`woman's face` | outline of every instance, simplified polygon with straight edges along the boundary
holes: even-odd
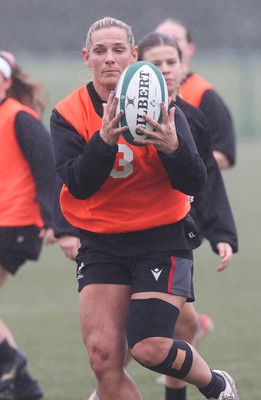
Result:
[[[94,86],[97,91],[103,100],[106,100],[111,90],[114,90],[121,74],[127,66],[136,61],[137,57],[137,47],[131,48],[127,40],[127,36],[126,32],[123,28],[115,27],[108,28],[102,28],[93,32],[91,36],[91,46],[88,52],[83,48],[83,56],[86,65],[92,69]]]
[[[179,86],[183,76],[183,68],[179,56],[177,49],[171,46],[167,45],[160,45],[151,48],[145,51],[142,58],[145,61],[151,62],[159,68],[165,78],[166,82],[168,88],[169,96],[175,99],[178,93]]]

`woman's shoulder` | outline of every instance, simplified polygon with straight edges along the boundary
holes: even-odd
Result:
[[[34,118],[39,119],[41,119],[40,118],[36,111],[35,112],[32,108],[28,106],[23,104],[17,100],[10,97],[4,102],[6,108],[9,112],[13,112],[15,116],[16,115],[20,112],[22,112],[22,111],[33,116]]]

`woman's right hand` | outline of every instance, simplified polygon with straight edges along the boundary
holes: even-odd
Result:
[[[76,256],[77,256],[80,245],[80,240],[78,237],[70,235],[64,235],[59,238],[59,245],[60,247],[64,252],[67,258],[72,259],[70,260],[75,260]]]
[[[115,93],[112,91],[109,96],[107,103],[103,103],[103,111],[102,126],[100,131],[100,135],[103,140],[112,147],[116,145],[119,139],[120,134],[124,131],[128,129],[126,126],[122,127],[119,127],[119,123],[121,119],[123,114],[122,110],[115,116],[117,106],[119,99],[115,97]]]

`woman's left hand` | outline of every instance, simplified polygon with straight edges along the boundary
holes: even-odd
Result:
[[[179,145],[179,141],[177,136],[175,124],[174,119],[175,113],[175,109],[173,106],[168,112],[164,104],[161,104],[162,117],[162,121],[160,124],[147,115],[143,117],[146,122],[154,128],[153,132],[141,126],[137,126],[137,130],[142,134],[146,135],[148,139],[135,139],[135,144],[146,145],[154,145],[156,149],[166,154],[171,154],[177,149]]]
[[[218,264],[217,271],[219,272],[223,271],[229,264],[233,256],[233,251],[231,245],[228,243],[223,242],[219,242],[216,246],[218,253],[219,256],[221,260],[219,266]]]
[[[43,239],[45,245],[53,244],[53,243],[57,242],[58,238],[57,240],[54,235],[54,231],[53,228],[43,228],[40,230],[39,237]]]

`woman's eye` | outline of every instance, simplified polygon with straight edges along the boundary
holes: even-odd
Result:
[[[97,55],[102,54],[104,53],[104,50],[99,48],[100,49],[96,49],[94,50],[95,54],[99,54]]]

